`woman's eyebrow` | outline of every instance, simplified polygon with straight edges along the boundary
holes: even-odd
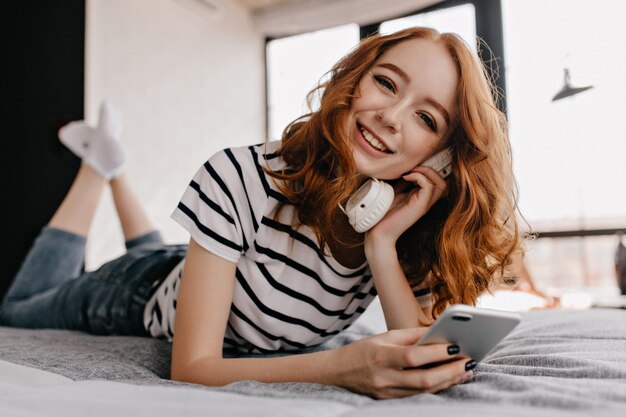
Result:
[[[378,66],[389,69],[399,75],[402,79],[407,84],[411,82],[411,80],[407,73],[395,65],[391,63],[381,63],[376,65]]]

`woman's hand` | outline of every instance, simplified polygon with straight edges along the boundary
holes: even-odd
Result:
[[[429,167],[418,166],[401,178],[412,188],[400,186],[395,188],[394,202],[384,218],[366,234],[366,245],[368,239],[385,239],[394,244],[401,234],[416,222],[446,193],[448,188],[447,183],[438,173]]]
[[[403,176],[404,184],[395,187],[394,201],[391,208],[382,220],[365,234],[364,250],[380,300],[388,329],[401,329],[408,328],[430,321],[421,308],[399,262],[396,247],[397,239],[412,225],[424,215],[447,190],[447,183],[431,168],[418,166],[412,171]]]
[[[439,344],[420,346],[415,345],[427,328],[414,328],[394,330],[382,334],[366,338],[337,349],[337,384],[353,391],[381,399],[403,397],[423,392],[434,393],[448,388],[453,385],[470,380],[473,376],[471,369],[476,364],[467,357],[463,357],[454,351],[448,352],[449,345]],[[422,366],[443,361],[452,361],[447,363],[425,369],[414,369]],[[468,362],[470,370],[466,370]]]

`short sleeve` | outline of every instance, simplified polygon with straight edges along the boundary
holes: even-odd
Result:
[[[245,240],[237,200],[241,198],[241,193],[237,188],[241,188],[240,183],[233,180],[232,174],[228,170],[233,166],[222,151],[214,155],[197,170],[171,217],[189,232],[194,241],[208,251],[236,264],[244,251]]]
[[[417,286],[413,288],[413,294],[421,308],[431,307],[433,303],[433,297],[430,288],[424,283],[422,283]]]

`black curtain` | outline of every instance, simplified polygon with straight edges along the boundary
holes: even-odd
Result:
[[[6,1],[2,7],[4,55],[3,60],[6,71],[3,80],[3,141],[5,148],[3,154],[4,228],[5,249],[1,258],[3,275],[0,281],[0,294],[4,294],[28,249],[42,226],[46,224],[65,195],[79,166],[79,160],[61,145],[57,137],[57,129],[70,120],[82,119],[84,114],[85,0],[80,0]]]

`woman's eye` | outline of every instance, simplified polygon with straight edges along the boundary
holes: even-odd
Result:
[[[436,124],[432,118],[430,116],[425,113],[420,112],[418,115],[427,125],[432,131],[436,133],[437,132],[437,128]]]
[[[393,92],[395,92],[395,88],[392,82],[385,78],[380,76],[374,76],[375,80],[385,88]]]

